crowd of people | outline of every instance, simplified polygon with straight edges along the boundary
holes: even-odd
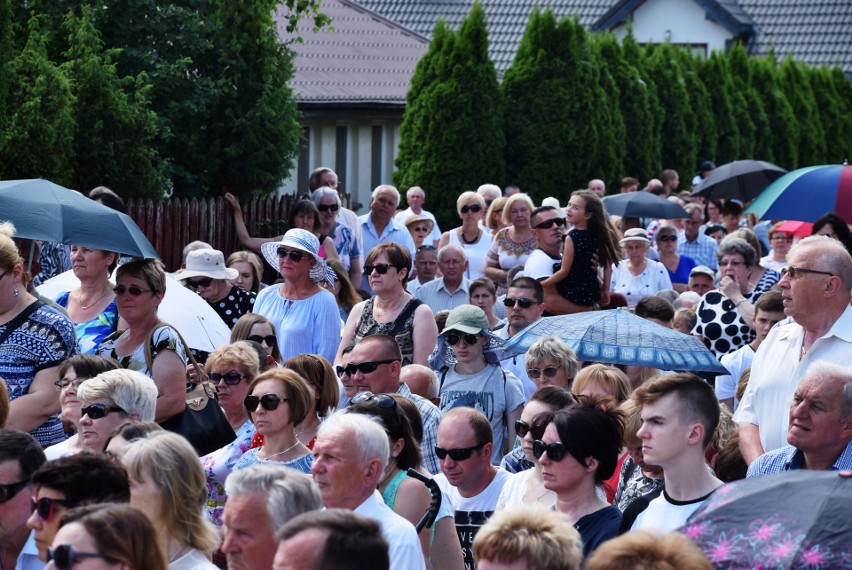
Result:
[[[668,169],[642,189],[636,178],[623,179],[620,191],[647,191],[681,204],[689,217],[678,219],[617,218],[605,212],[603,180],[538,205],[518,188],[484,184],[457,197],[458,227],[442,232],[420,186],[406,190],[407,209],[393,185],[378,185],[361,217],[342,206],[334,171],[319,167],[310,177],[308,195],[294,204],[286,234],[269,239],[250,236],[237,197],[227,195],[243,250],[228,254],[200,241],[185,245],[183,266],[169,277],[158,259],[120,259],[120,252],[18,239],[10,223],[0,228],[0,568],[247,569],[631,568],[635,567],[712,568],[712,556],[680,531],[722,486],[738,480],[794,470],[852,470],[852,241],[847,221],[830,212],[814,224],[813,237],[787,233],[777,220],[750,220],[736,201],[703,200],[678,191],[679,175]],[[506,357],[500,346],[541,318],[617,308],[699,339],[729,373],[715,376],[582,360],[558,337],[540,337],[525,354]],[[172,277],[197,294],[232,332],[229,342],[208,350],[188,344],[161,304]],[[209,386],[209,404],[232,437],[205,453],[177,419],[197,413],[197,386]],[[70,268],[80,284],[52,299],[41,296],[36,285]],[[67,261],[34,268],[25,259],[38,250]],[[91,197],[120,209],[121,198],[102,186]],[[264,263],[277,272],[276,283],[263,283]]]

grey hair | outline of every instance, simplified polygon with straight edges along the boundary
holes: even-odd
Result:
[[[128,414],[138,414],[140,421],[153,421],[155,416],[156,401],[158,396],[158,389],[153,380],[140,372],[124,369],[117,369],[104,372],[82,383],[78,389],[78,396],[81,401],[88,402],[100,398],[109,399]]]
[[[659,291],[654,295],[665,300],[673,304],[679,299],[680,294],[673,289],[664,289]]]
[[[349,413],[344,409],[333,414],[320,425],[317,436],[328,432],[337,431],[345,433],[360,453],[362,465],[373,460],[379,460],[381,464],[379,471],[383,472],[388,460],[390,451],[387,433],[380,419],[376,416],[353,413]]]
[[[397,188],[391,185],[383,184],[376,187],[373,191],[371,195],[371,200],[375,200],[375,199],[380,192],[391,192],[395,197],[396,201],[396,205],[399,205],[401,197],[399,192]]]
[[[556,336],[537,339],[530,347],[525,356],[525,362],[529,365],[535,366],[545,359],[554,360],[560,362],[571,378],[575,376],[579,366],[578,359],[574,350],[567,344]]]
[[[669,234],[673,235],[677,235],[678,231],[676,227],[672,225],[662,225],[657,231],[655,235],[655,240],[659,239],[661,236]]]
[[[836,380],[844,385],[841,391],[842,397],[842,410],[840,423],[843,423],[852,417],[852,373],[839,365],[829,361],[816,361],[808,367],[805,378],[812,379],[818,384],[822,385],[831,380]]]
[[[409,188],[406,192],[406,198],[408,198],[412,193],[413,192],[418,191],[423,194],[424,199],[425,197],[425,192],[422,188],[418,186],[414,186]]]
[[[467,261],[467,255],[464,249],[460,245],[454,244],[448,244],[441,248],[438,253],[438,261],[441,262],[445,253],[449,251],[456,251],[461,253],[463,261]]]
[[[318,188],[311,193],[311,199],[318,207],[322,199],[327,196],[333,196],[339,208],[342,204],[338,192],[332,188],[325,186]]]
[[[826,236],[812,235],[801,240],[793,246],[788,254],[788,258],[801,249],[814,250],[809,252],[809,259],[813,260],[820,265],[819,269],[827,270],[840,277],[843,288],[847,291],[852,290],[852,257],[841,242]]]
[[[267,511],[272,522],[273,531],[278,529],[291,519],[300,514],[321,509],[323,505],[320,491],[310,476],[291,468],[275,465],[257,464],[234,472],[225,480],[225,489],[227,496],[258,494],[266,498]]]
[[[722,257],[726,255],[738,254],[742,256],[747,267],[753,267],[756,260],[756,253],[753,247],[745,240],[741,238],[733,237],[729,236],[722,240],[717,249],[717,258],[720,262]]]
[[[482,196],[488,193],[492,193],[496,192],[498,197],[503,195],[503,193],[499,186],[492,184],[482,184],[477,188],[476,193],[481,196]]]

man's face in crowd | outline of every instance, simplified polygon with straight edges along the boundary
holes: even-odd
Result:
[[[536,215],[533,228],[533,234],[536,238],[539,245],[549,250],[560,248],[562,243],[565,228],[565,224],[559,225],[554,223],[550,228],[544,229],[534,227],[555,219],[565,219],[560,210],[547,210]]]
[[[788,443],[807,453],[841,449],[852,437],[852,417],[840,422],[844,409],[843,383],[837,379],[831,379],[827,381],[823,378],[817,379],[806,375],[794,393],[789,412],[789,425],[787,437]]]
[[[223,541],[221,549],[226,556],[229,570],[251,570],[271,567],[276,548],[272,523],[267,508],[267,496],[260,494],[244,494],[229,497],[223,515]]]
[[[700,211],[697,210],[693,212],[690,218],[684,219],[683,224],[685,236],[689,241],[694,241],[698,235],[699,229],[702,223],[702,215]]]
[[[375,219],[385,222],[391,218],[395,212],[396,205],[396,198],[393,192],[389,190],[384,190],[377,193],[375,197],[372,200],[370,205],[372,214]]]
[[[534,291],[529,289],[516,287],[509,287],[507,294],[506,299],[528,299],[534,302],[527,308],[521,307],[520,303],[515,303],[514,307],[506,307],[508,321],[513,331],[517,332],[528,326],[540,318],[544,311],[544,304],[535,302]]]
[[[424,283],[432,280],[437,276],[438,260],[438,256],[436,251],[428,250],[417,251],[415,259],[415,266],[419,280]]]
[[[693,291],[702,296],[715,288],[713,280],[707,275],[698,273],[689,277],[688,286],[689,290]]]
[[[409,193],[407,197],[407,202],[410,207],[418,214],[421,210],[425,200],[425,196],[422,192],[418,191],[414,191]]]
[[[467,262],[464,258],[462,253],[455,248],[451,248],[443,252],[441,259],[438,264],[444,277],[446,283],[455,285],[461,282],[467,267]]]

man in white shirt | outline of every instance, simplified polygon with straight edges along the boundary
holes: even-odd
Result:
[[[771,330],[755,355],[748,386],[734,416],[740,427],[740,442],[744,458],[749,465],[758,456],[786,445],[789,406],[794,393],[810,364],[819,360],[825,360],[848,368],[852,367],[852,292],[852,258],[840,242],[821,236],[809,236],[794,246],[788,255],[788,267],[779,283],[785,314],[794,321],[780,324]]]
[[[720,408],[712,387],[701,379],[691,374],[672,374],[652,380],[638,388],[633,395],[634,401],[641,406],[641,426],[636,435],[642,442],[642,450],[646,463],[663,468],[665,484],[662,494],[651,501],[645,510],[640,513],[633,524],[632,529],[647,529],[665,532],[680,528],[692,513],[699,508],[722,483],[707,469],[704,452],[719,422]]]
[[[393,242],[409,250],[412,260],[415,258],[416,248],[413,239],[405,226],[394,220],[393,216],[400,199],[398,190],[390,185],[380,185],[374,189],[370,204],[370,212],[358,218],[363,240],[363,259],[367,259],[370,251],[378,244],[388,242]],[[361,288],[372,294],[372,290],[369,285],[369,276],[365,273],[362,278]]]
[[[377,421],[365,415],[336,412],[320,426],[313,450],[312,475],[319,488],[326,508],[339,508],[351,510],[357,514],[377,520],[382,528],[382,533],[390,546],[389,550],[390,568],[425,570],[425,560],[417,533],[413,525],[388,507],[376,487],[384,472],[389,456],[389,444],[387,434]]]
[[[443,247],[438,253],[438,267],[443,275],[419,287],[415,293],[415,297],[429,306],[434,313],[444,310],[451,310],[456,307],[470,302],[469,281],[465,275],[468,265],[466,253],[460,245],[450,244]]]
[[[456,527],[467,568],[474,568],[472,544],[478,530],[494,512],[500,493],[510,474],[491,464],[492,448],[492,429],[488,418],[476,409],[460,407],[452,409],[445,414],[439,426],[436,451],[440,460],[442,473],[435,477],[444,498],[454,511]]]
[[[399,223],[404,225],[409,218],[415,215],[432,220],[433,224],[432,231],[429,236],[425,237],[424,243],[430,244],[437,247],[441,236],[441,232],[436,219],[432,213],[423,209],[423,205],[425,201],[425,193],[423,189],[417,185],[408,189],[406,193],[406,199],[409,206],[406,210],[401,211],[396,214],[394,219]]]

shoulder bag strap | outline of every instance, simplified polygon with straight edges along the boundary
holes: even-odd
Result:
[[[15,317],[10,321],[8,322],[4,331],[0,337],[0,345],[2,345],[12,333],[20,327],[32,313],[45,304],[44,302],[38,299],[29,305]]]
[[[392,329],[388,334],[388,336],[394,337],[401,332],[404,327],[405,323],[422,303],[419,299],[413,298],[412,299],[394,321]]]
[[[205,389],[207,392],[212,385],[208,385],[206,377],[203,370],[195,359],[189,347],[178,330],[167,323],[159,323],[152,328],[144,346],[144,351],[146,366],[150,372],[152,372],[153,360],[152,352],[153,346],[153,337],[157,330],[164,327],[171,329],[177,336],[183,346],[190,361],[196,372],[200,384],[205,384]],[[215,395],[215,388],[213,392]]]

